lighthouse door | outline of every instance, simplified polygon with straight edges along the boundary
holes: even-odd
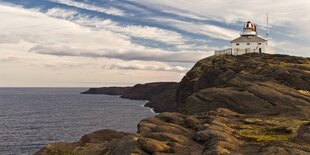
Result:
[[[262,53],[262,48],[259,48],[259,53]]]

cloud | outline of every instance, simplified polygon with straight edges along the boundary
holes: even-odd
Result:
[[[102,30],[102,29],[130,37],[146,39],[152,41],[156,41],[161,42],[167,44],[175,45],[179,45],[186,44],[186,39],[180,34],[176,32],[160,28],[148,26],[134,25],[120,25],[120,23],[115,22],[109,19],[105,19],[103,20],[99,18],[94,17],[90,17],[72,10],[68,10],[57,8],[52,8],[47,11],[46,14],[52,17],[54,17],[69,20],[83,26],[90,27],[94,29],[95,30]]]
[[[174,66],[174,67],[166,65],[162,66],[164,65],[158,66],[160,65],[151,65],[153,66],[140,64],[135,63],[133,64],[124,63],[120,63],[118,64],[114,64],[107,66],[102,67],[105,69],[128,70],[134,70],[151,71],[160,71],[177,72],[183,73],[187,71],[188,71],[188,69],[180,66]]]
[[[0,58],[0,63],[14,62],[15,62],[15,63],[19,61],[20,59],[16,57],[7,57],[5,58]]]
[[[119,16],[123,16],[125,15],[123,11],[112,7],[108,8],[103,7],[99,7],[95,5],[79,2],[71,0],[49,0],[49,1],[65,4],[70,6],[74,6],[75,7],[84,9],[89,10],[100,12],[113,15]]]
[[[102,58],[106,58],[124,60],[128,61],[135,60],[147,61],[168,62],[191,63],[193,63],[200,59],[210,54],[203,52],[182,51],[176,52],[171,52],[163,51],[159,49],[138,49],[134,50],[130,49],[125,50],[119,49],[120,50],[114,49],[102,49],[91,51],[87,49],[83,50],[84,49],[76,49],[70,48],[66,46],[57,47],[47,46],[35,46],[28,51],[32,52],[46,55],[63,56],[75,56],[79,57]]]
[[[58,8],[53,8],[49,9],[46,13],[48,15],[52,17],[66,19],[71,19],[75,16],[79,14],[77,11],[73,10],[69,10]]]
[[[290,55],[291,53],[295,53],[297,55],[302,55],[304,57],[310,57],[310,48],[308,47],[300,46],[288,41],[284,41],[274,40],[270,43],[270,47],[271,46],[273,51],[270,52],[275,53],[275,51],[281,51],[282,54],[286,54]]]
[[[45,67],[50,69],[59,70],[57,71],[61,70],[70,69],[75,69],[79,70],[88,66],[94,66],[94,64],[90,63],[81,63],[77,62],[79,63],[73,62],[62,62],[60,63],[55,64],[51,63],[47,63],[43,65]]]
[[[1,32],[0,36],[5,36],[6,40],[18,40],[32,43],[33,47],[29,48],[29,52],[48,55],[86,57],[99,58],[108,58],[126,60],[141,60],[148,61],[171,62],[179,62],[192,63],[206,56],[208,53],[200,51],[185,51],[181,50],[175,51],[164,50],[159,48],[153,48],[142,46],[131,41],[131,37],[121,33],[117,33],[107,29],[94,29],[86,27],[61,19],[52,18],[44,14],[33,11],[5,6],[0,6],[0,17],[5,24],[1,24],[0,28],[6,30],[5,32]],[[133,35],[135,30],[137,35],[141,37],[146,36],[157,38],[163,37],[162,41],[168,42],[171,41],[181,45],[183,39],[175,33],[155,28],[134,26],[135,27],[125,27],[122,31]],[[55,9],[48,14],[58,14],[58,12],[65,12],[65,16],[75,14]]]
[[[193,0],[189,1],[185,0],[174,0],[176,1],[159,0],[155,2],[146,0],[140,0],[139,3],[154,9],[158,8],[165,11],[168,10],[173,10],[172,13],[177,15],[181,15],[185,13],[204,18],[199,20],[186,20],[174,19],[170,17],[152,17],[158,22],[163,22],[177,27],[184,30],[196,33],[207,35],[213,38],[228,40],[237,34],[236,30],[241,31],[241,27],[244,22],[249,20],[259,25],[261,35],[264,35],[266,28],[266,18],[267,12],[269,13],[270,33],[274,42],[291,42],[288,44],[283,44],[280,48],[289,48],[293,46],[301,48],[290,51],[290,54],[304,56],[309,52],[310,48],[309,46],[310,42],[310,27],[304,25],[309,25],[310,21],[310,1],[306,0],[299,0],[295,1],[285,0],[276,0],[272,1],[268,0],[253,1],[231,0]],[[275,53],[279,53],[283,52],[279,48],[275,48]],[[137,3],[137,0],[130,0]]]
[[[182,30],[184,30],[188,32],[203,35],[208,36],[212,38],[224,40],[231,40],[239,36],[239,32],[236,31],[232,29],[225,28],[218,26],[208,24],[196,23],[184,21],[177,20],[173,19],[157,18],[151,18],[154,20],[162,22],[166,22],[166,24],[172,25]]]
[[[142,0],[132,0],[130,1],[139,2],[153,8],[159,7],[163,10],[168,10],[169,8],[181,10],[179,11],[174,11],[175,14],[180,14],[181,11],[209,19],[211,19],[229,22],[253,20],[262,25],[265,25],[266,21],[266,13],[269,12],[271,16],[278,17],[276,18],[271,18],[271,24],[278,24],[282,25],[284,23],[296,21],[307,21],[307,18],[304,18],[305,13],[309,13],[310,3],[308,0],[299,0],[295,1],[285,0],[276,0],[272,1],[268,0],[253,1],[253,0],[248,1],[238,0],[193,0],[189,1],[185,0],[177,0],[173,1],[161,0],[154,1]],[[292,8],[290,10],[287,8]],[[293,17],[295,18],[288,18]]]
[[[142,26],[134,26],[130,25],[122,28],[120,27],[116,27],[112,30],[115,32],[119,32],[128,35],[132,37],[138,37],[151,40],[154,40],[169,44],[185,44],[185,40],[182,35],[176,32],[166,30],[157,28],[156,27]]]

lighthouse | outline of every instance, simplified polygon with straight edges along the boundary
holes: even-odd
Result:
[[[268,40],[265,39],[257,35],[257,26],[253,23],[249,21],[245,23],[243,27],[243,31],[241,33],[240,37],[237,38],[231,41],[231,48],[228,49],[215,51],[215,55],[223,55],[227,54],[234,55],[240,55],[248,53],[267,53],[268,51]]]

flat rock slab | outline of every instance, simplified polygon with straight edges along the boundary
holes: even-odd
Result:
[[[266,154],[310,154],[309,129],[310,120],[285,116],[270,116],[255,114],[240,114],[226,109],[220,108],[213,111],[192,115],[186,115],[178,113],[166,113],[160,114],[154,117],[147,118],[141,121],[138,126],[138,132],[135,134],[130,134],[108,130],[104,130],[96,132],[83,136],[79,142],[71,143],[60,143],[50,144],[39,151],[35,155],[57,155],[62,154],[71,155],[104,155],[108,154],[117,155],[130,155],[134,154],[145,155],[155,154],[164,155],[172,154],[185,155],[213,155],[236,154],[247,155]]]

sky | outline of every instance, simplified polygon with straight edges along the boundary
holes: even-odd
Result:
[[[0,0],[0,87],[89,87],[112,86],[125,86],[140,83],[163,81],[180,81],[185,74],[198,60],[212,55],[214,50],[228,48],[231,41],[239,36],[245,21],[251,21],[258,25],[258,34],[264,37],[267,30],[266,17],[269,13],[269,26],[270,53],[276,53],[307,57],[310,57],[310,0],[246,0],[158,0],[154,1],[146,0]]]

